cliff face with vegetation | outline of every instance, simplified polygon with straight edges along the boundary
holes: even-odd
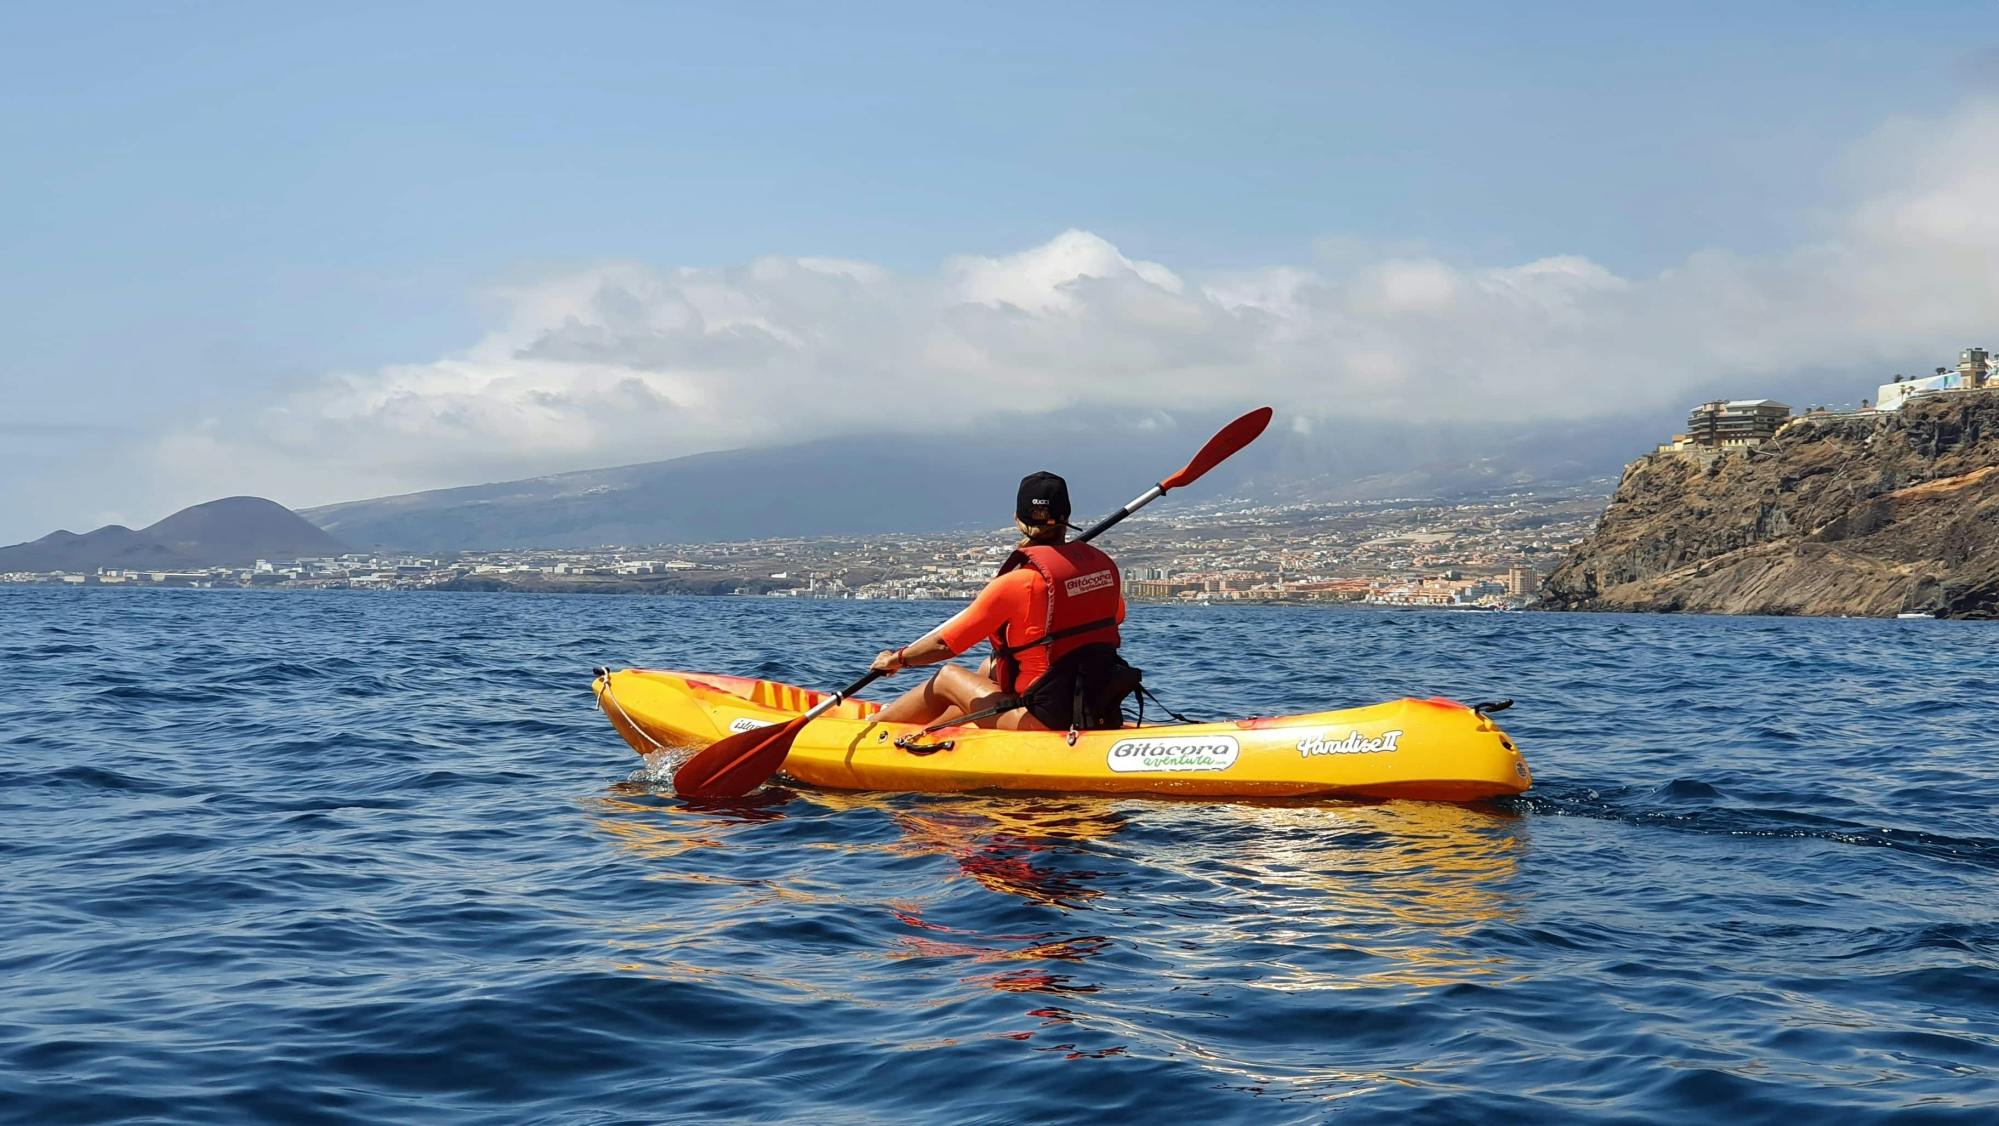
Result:
[[[1651,454],[1630,465],[1594,533],[1575,548],[1544,585],[1543,605],[1559,609],[1886,616],[1919,610],[1955,617],[1999,618],[1999,392],[1975,392],[1920,399],[1890,414],[1798,419],[1762,446],[1700,458],[1673,454]]]

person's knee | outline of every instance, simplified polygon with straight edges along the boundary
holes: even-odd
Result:
[[[984,704],[997,694],[998,688],[992,681],[962,666],[946,665],[938,674],[936,684],[938,693],[956,704],[970,709],[975,705]]]
[[[977,690],[974,681],[981,680],[960,665],[944,665],[934,677],[933,683],[936,690],[956,702],[964,703]]]

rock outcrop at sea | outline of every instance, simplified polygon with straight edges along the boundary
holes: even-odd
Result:
[[[1706,613],[1889,616],[1912,611],[1967,618],[1999,618],[1999,392],[1969,392],[1921,398],[1892,413],[1803,417],[1788,424],[1770,441],[1747,449],[1650,454],[1629,465],[1595,531],[1574,549],[1543,586],[1543,607],[1554,609],[1702,612]]]

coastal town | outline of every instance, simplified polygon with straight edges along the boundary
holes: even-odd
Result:
[[[1210,502],[1134,519],[1120,528],[1117,555],[1126,572],[1126,593],[1134,600],[1197,602],[1344,602],[1392,606],[1493,607],[1526,605],[1563,548],[1586,533],[1600,508],[1607,481],[1597,487],[1519,492],[1468,500],[1407,499],[1278,505]],[[353,553],[321,558],[258,561],[251,566],[177,571],[100,568],[90,572],[0,573],[0,582],[221,588],[505,591],[577,593],[663,593],[835,599],[969,599],[988,580],[1013,546],[1007,529],[869,537],[773,539],[733,543],[608,546],[592,549],[462,553],[447,556]]]

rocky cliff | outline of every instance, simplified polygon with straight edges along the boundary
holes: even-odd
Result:
[[[1891,414],[1796,419],[1769,442],[1753,448],[1700,455],[1655,452],[1631,464],[1593,534],[1576,547],[1544,585],[1543,606],[1566,609],[1887,616],[1916,610],[1956,617],[1999,618],[1999,392],[1976,392],[1923,398]]]

